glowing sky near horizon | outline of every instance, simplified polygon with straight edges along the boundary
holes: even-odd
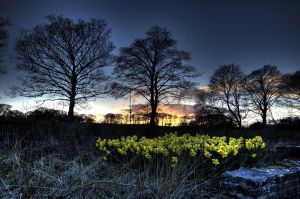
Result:
[[[116,47],[113,54],[118,55],[119,48],[130,45],[136,37],[142,37],[150,26],[156,24],[167,27],[178,42],[178,48],[192,52],[193,58],[191,62],[203,75],[196,80],[199,86],[205,86],[214,70],[221,64],[234,63],[240,64],[244,72],[249,73],[265,64],[276,64],[283,73],[290,73],[300,69],[300,1],[294,0],[281,1],[277,0],[223,0],[204,1],[198,0],[189,0],[185,1],[175,0],[167,0],[163,1],[157,0],[126,0],[122,1],[112,0],[31,0],[22,1],[14,0],[0,0],[1,15],[7,17],[13,24],[9,27],[10,41],[5,63],[9,70],[8,74],[0,77],[0,103],[12,104],[15,109],[26,109],[34,105],[34,100],[20,97],[12,99],[4,95],[8,87],[15,83],[17,78],[16,63],[16,57],[14,53],[14,41],[18,37],[20,29],[31,29],[36,25],[45,21],[45,16],[51,14],[62,15],[77,20],[78,18],[87,19],[93,17],[106,19],[109,26],[112,30],[112,40]],[[94,102],[90,102],[90,108],[85,110],[75,110],[82,113],[103,114],[110,112],[117,113],[128,107],[129,102],[125,99],[116,100],[112,98],[99,98]],[[49,103],[47,107],[61,109],[59,105]],[[107,73],[112,72],[113,66],[106,68]]]

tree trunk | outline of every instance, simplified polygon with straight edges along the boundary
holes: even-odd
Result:
[[[157,112],[156,114],[157,110],[157,105],[156,104],[152,104],[151,107],[150,122],[150,126],[156,126],[156,118]]]
[[[242,122],[240,118],[238,121],[238,128],[242,128]]]
[[[75,101],[76,93],[77,79],[75,71],[75,67],[74,67],[72,72],[71,83],[72,87],[71,88],[71,92],[69,100],[69,107],[68,116],[71,122],[73,119],[74,113]]]
[[[74,95],[70,97],[69,104],[69,108],[68,115],[69,119],[73,119],[74,114],[75,100],[75,96]]]
[[[265,127],[267,124],[267,110],[263,110],[262,113],[262,125]]]
[[[265,93],[263,96],[263,100],[262,115],[262,124],[265,128],[267,124],[267,113],[268,109],[267,96]]]

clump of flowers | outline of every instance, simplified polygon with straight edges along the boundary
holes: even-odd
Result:
[[[209,158],[214,165],[219,165],[221,160],[226,158],[231,155],[235,156],[242,150],[246,150],[250,152],[265,148],[265,144],[262,138],[259,136],[249,139],[239,138],[216,137],[216,136],[211,137],[207,135],[194,135],[186,134],[179,136],[175,133],[171,133],[161,137],[151,138],[141,137],[140,139],[136,136],[121,137],[120,139],[103,139],[99,138],[96,143],[96,146],[107,155],[103,159],[113,153],[117,153],[122,156],[126,156],[130,154],[143,157],[146,159],[150,159],[154,156],[158,155],[169,159],[172,167],[175,167],[179,159],[186,154],[194,159],[199,155],[203,155],[204,157]],[[257,154],[252,154],[251,157],[255,158]]]

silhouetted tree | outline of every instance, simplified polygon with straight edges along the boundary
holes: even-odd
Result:
[[[8,29],[6,29],[9,24],[8,20],[5,18],[1,16],[0,17],[0,52],[1,50],[0,55],[0,75],[5,74],[7,72],[5,67],[2,64],[2,56],[3,50],[7,45],[8,35],[9,37],[7,30]]]
[[[283,102],[286,105],[289,107],[295,108],[299,110],[300,110],[300,71],[296,71],[295,73],[291,74],[284,75],[284,83],[282,89],[283,89],[282,91],[284,95],[285,98]]]
[[[208,89],[199,89],[195,97],[194,114],[195,112],[195,123],[205,127],[214,127],[221,126],[223,127],[228,126],[232,126],[233,121],[232,123],[231,117],[226,116],[227,110],[221,107],[220,107],[216,99],[216,95],[215,93]]]
[[[17,110],[11,110],[12,106],[8,104],[0,104],[0,121],[18,121],[22,119],[25,119],[25,115],[21,112]]]
[[[106,78],[102,68],[112,62],[112,55],[113,45],[110,40],[110,29],[108,29],[105,21],[100,19],[80,20],[76,23],[70,19],[59,16],[47,16],[47,23],[38,25],[31,30],[27,31],[18,39],[16,48],[19,60],[18,68],[26,73],[20,79],[19,85],[12,88],[11,95],[19,95],[29,97],[43,97],[47,99],[69,101],[69,107],[68,116],[72,118],[74,114],[74,108],[76,104],[84,103],[89,99],[106,93],[104,86]]]
[[[0,104],[0,116],[4,116],[11,110],[12,106],[7,104]]]
[[[214,100],[215,93],[212,92],[208,89],[199,89],[195,95],[195,103],[194,107],[195,115],[197,115],[197,112],[201,112],[201,111],[206,109],[207,107],[213,109],[217,109],[215,110],[219,111],[219,108],[215,105],[216,100]]]
[[[167,121],[173,116],[167,113],[162,112],[158,112],[157,115],[158,123],[160,123],[160,125],[165,126],[169,124],[167,123],[171,123]]]
[[[117,124],[122,124],[124,118],[122,114],[115,114],[115,119]]]
[[[96,115],[90,114],[86,115],[83,115],[83,118],[84,122],[89,123],[97,122],[96,121]]]
[[[267,122],[267,114],[271,107],[278,102],[279,97],[281,97],[282,93],[282,77],[280,72],[276,66],[272,65],[266,65],[261,68],[257,70],[255,70],[250,74],[246,78],[245,88],[249,96],[250,102],[254,108],[253,112],[260,115],[262,119],[263,126],[266,126]]]
[[[183,126],[187,126],[191,124],[192,124],[192,123],[195,119],[195,117],[190,115],[183,115],[185,116],[181,116],[180,119],[180,124],[178,125]]]
[[[8,111],[6,115],[6,119],[12,121],[19,121],[25,119],[25,117],[24,113],[21,112],[17,110],[11,110],[9,111]]]
[[[214,73],[210,79],[209,85],[209,89],[215,94],[215,99],[219,101],[219,103],[222,107],[227,109],[234,122],[238,127],[242,127],[242,121],[247,115],[248,111],[245,102],[245,91],[243,85],[245,76],[238,65],[232,64],[227,65],[221,65]]]
[[[79,114],[74,114],[73,119],[73,121],[81,123],[91,123],[95,121],[94,118],[95,117],[91,115]]]
[[[112,124],[118,124],[122,123],[123,119],[123,115],[121,114],[108,113],[108,115],[107,113],[104,117],[104,119],[103,123]]]
[[[35,111],[30,111],[26,113],[27,118],[36,121],[40,120],[49,121],[54,121],[52,120],[63,121],[66,117],[66,113],[58,110],[46,108],[47,107],[41,107],[34,110]]]
[[[113,71],[118,82],[113,85],[113,93],[117,96],[123,96],[131,91],[136,95],[142,96],[150,105],[151,108],[150,123],[153,127],[157,122],[157,109],[159,104],[170,97],[179,97],[184,92],[188,90],[194,84],[185,78],[190,77],[196,77],[195,68],[184,63],[191,59],[191,54],[184,51],[177,50],[176,45],[177,42],[173,39],[171,33],[165,28],[154,26],[146,33],[147,37],[136,39],[128,48],[122,48],[120,55],[117,60],[117,66]]]
[[[298,125],[296,126],[300,127],[300,117],[286,117],[281,119],[280,119],[278,124],[279,126],[282,125],[287,127],[288,126],[296,127],[294,126]]]

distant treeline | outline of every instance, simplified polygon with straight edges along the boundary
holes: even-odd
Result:
[[[0,104],[0,120],[5,121],[29,120],[36,121],[61,121],[70,122],[69,118],[66,112],[58,110],[42,107],[38,108],[33,111],[29,111],[25,113],[23,113],[17,110],[11,110],[12,106],[7,104]],[[128,113],[121,114],[107,113],[101,121],[98,121],[96,116],[91,114],[87,115],[83,114],[76,114],[75,112],[72,122],[98,123],[111,124],[149,124],[150,113],[133,112],[130,116]],[[195,117],[193,116],[181,116],[173,115],[165,113],[159,112],[157,115],[158,123],[160,126],[189,125],[194,121]]]
[[[6,104],[0,104],[0,121],[2,124],[7,123],[15,123],[15,124],[27,122],[50,122],[62,123],[60,122],[70,123],[69,117],[66,112],[61,111],[42,107],[35,110],[25,113],[15,110],[11,110],[11,106]],[[222,114],[208,115],[199,122],[199,118],[192,116],[184,116],[180,117],[164,113],[159,113],[158,122],[159,126],[167,126],[172,127],[172,124],[177,124],[174,126],[192,126],[201,128],[220,129],[232,129],[237,127],[229,120]],[[104,116],[104,120],[100,122],[103,124],[116,125],[145,125],[149,124],[149,113],[145,115],[137,114],[132,114],[130,119],[130,115],[126,114],[117,114],[109,113]],[[282,128],[289,129],[300,129],[300,117],[287,117],[276,121],[276,122],[269,126]],[[75,114],[72,123],[100,123],[94,119],[97,117],[95,115]],[[263,126],[263,124],[258,122],[250,125],[249,128],[256,129],[261,129]],[[179,123],[174,122],[176,119]]]
[[[292,74],[282,74],[276,65],[267,64],[247,74],[244,73],[239,65],[231,63],[220,66],[211,77],[207,88],[198,89],[199,82],[195,82],[192,78],[201,77],[201,73],[193,66],[188,63],[192,59],[191,52],[177,49],[177,42],[165,27],[153,26],[147,31],[144,37],[138,37],[127,47],[121,48],[118,55],[111,54],[115,47],[111,39],[111,30],[104,19],[80,20],[76,21],[62,16],[51,15],[46,18],[46,22],[37,25],[32,29],[22,32],[16,42],[16,51],[18,59],[17,66],[20,72],[17,84],[9,88],[8,95],[12,97],[20,96],[67,102],[69,109],[67,113],[69,121],[90,121],[95,119],[91,116],[75,115],[74,110],[75,106],[79,106],[99,97],[131,98],[136,96],[144,102],[149,109],[146,113],[140,114],[129,113],[129,115],[107,114],[103,121],[107,123],[149,123],[152,127],[159,124],[167,125],[180,124],[185,125],[190,124],[206,126],[233,126],[241,128],[245,120],[249,120],[249,115],[254,115],[261,118],[261,123],[264,127],[271,121],[276,122],[272,111],[274,107],[290,108],[297,111],[294,116],[299,115],[300,105],[300,70]],[[180,100],[186,98],[195,100],[195,119],[185,116],[179,119],[164,113],[159,113],[159,106],[172,100]],[[53,115],[46,119],[62,117],[59,120],[66,120],[66,115],[57,111],[39,109],[25,115],[26,118],[38,119],[41,117],[40,113]],[[1,41],[0,48],[4,48],[8,35],[6,29],[8,24],[6,19],[0,17],[4,21],[0,25],[0,33]],[[111,76],[104,73],[103,68],[111,65],[115,65]],[[5,117],[21,117],[22,113],[15,111],[9,111]],[[0,67],[0,75],[6,74],[6,70]],[[130,110],[132,104],[130,99]]]

